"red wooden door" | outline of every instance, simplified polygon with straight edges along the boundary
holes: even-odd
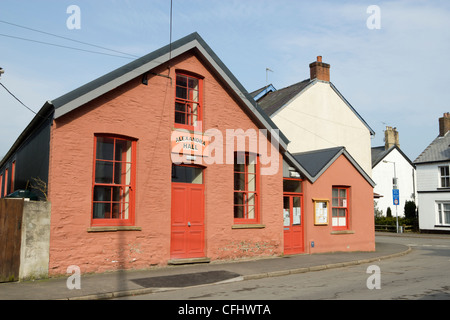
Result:
[[[303,227],[302,202],[302,196],[296,195],[284,195],[283,200],[284,237],[284,254],[296,254],[304,252]]]
[[[204,185],[196,183],[188,183],[172,182],[172,192],[171,237],[171,259],[197,258],[204,257],[205,253],[204,249],[205,245],[204,222]]]

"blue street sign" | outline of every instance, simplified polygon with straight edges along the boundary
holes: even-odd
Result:
[[[399,205],[399,189],[395,189],[391,190],[393,191],[393,204],[395,205]]]

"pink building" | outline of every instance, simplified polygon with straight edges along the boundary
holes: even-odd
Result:
[[[46,104],[0,163],[1,195],[24,188],[26,180],[38,175],[48,186],[47,197],[51,204],[49,275],[65,274],[68,266],[77,264],[83,272],[102,272],[107,270],[148,268],[153,265],[205,262],[218,259],[234,259],[243,257],[338,251],[370,251],[375,250],[373,212],[373,183],[343,147],[296,154],[287,153],[288,141],[201,37],[194,33],[114,71]],[[34,164],[39,165],[40,174],[30,161],[29,153],[22,151],[37,145],[45,156]],[[4,172],[14,163],[14,175],[6,180]]]

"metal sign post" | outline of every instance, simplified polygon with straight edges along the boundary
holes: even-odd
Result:
[[[396,211],[396,229],[397,233],[399,233],[398,216],[398,206],[400,202],[399,199],[399,189],[395,189],[397,188],[393,189],[393,204],[395,205]]]

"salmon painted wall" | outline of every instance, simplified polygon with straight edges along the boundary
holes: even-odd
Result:
[[[52,204],[49,275],[65,274],[68,266],[75,265],[80,267],[82,272],[102,272],[107,270],[148,268],[153,265],[166,264],[170,257],[171,209],[171,134],[174,124],[175,69],[183,69],[204,76],[204,116],[203,129],[216,128],[225,134],[226,129],[258,129],[255,125],[212,73],[190,52],[171,61],[170,75],[172,79],[149,74],[148,86],[141,84],[141,76],[56,120],[52,127],[50,152],[49,197]],[[282,158],[278,153],[279,169],[274,175],[261,176],[260,191],[261,224],[266,226],[261,229],[233,229],[233,164],[208,164],[205,171],[205,214],[206,256],[212,259],[232,259],[246,256],[279,254],[283,253],[282,214]],[[91,218],[94,147],[94,137],[96,133],[119,134],[137,139],[135,213],[135,226],[142,227],[141,231],[87,232],[91,225]],[[154,73],[168,74],[167,66],[161,66]]]
[[[375,251],[375,245],[374,218],[373,205],[373,188],[359,173],[347,159],[344,155],[341,155],[313,185],[306,181],[303,183],[305,196],[304,203],[306,213],[304,222],[305,228],[305,253],[316,253],[342,251]],[[331,214],[332,186],[350,186],[350,200],[349,233],[343,232],[333,232],[331,222]],[[329,206],[328,210],[329,220],[329,225],[314,225],[314,209],[313,198],[318,199],[329,199]],[[313,240],[314,248],[310,247]]]

